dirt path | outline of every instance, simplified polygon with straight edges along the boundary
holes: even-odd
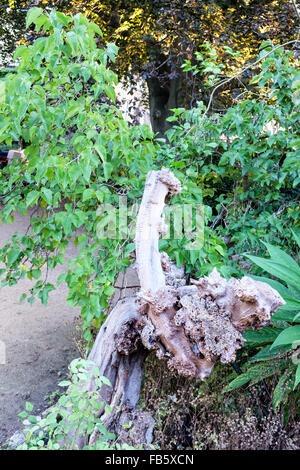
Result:
[[[38,299],[31,307],[26,301],[20,305],[19,300],[22,293],[27,291],[32,286],[32,282],[28,280],[23,280],[15,286],[0,289],[0,347],[4,342],[6,353],[5,364],[0,364],[0,446],[16,431],[21,428],[17,414],[25,408],[25,401],[31,401],[35,406],[35,415],[47,408],[47,401],[45,397],[59,389],[58,385],[66,371],[69,363],[79,355],[74,343],[74,318],[78,315],[79,310],[67,306],[66,301],[67,288],[62,284],[57,290],[50,293],[47,307],[43,306]],[[17,214],[13,225],[0,224],[0,247],[4,245],[11,235],[16,231],[23,233],[27,229],[29,218]],[[60,266],[49,274],[48,280],[54,284],[57,275],[64,271],[64,267]],[[69,246],[67,251],[66,260],[76,254],[76,250],[73,246]]]

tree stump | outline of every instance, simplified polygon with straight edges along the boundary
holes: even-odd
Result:
[[[110,404],[112,412],[108,416],[103,409],[98,415],[109,430],[119,435],[122,440],[136,447],[142,444],[147,447],[151,441],[154,422],[150,414],[136,409],[139,397],[144,363],[147,353],[154,349],[159,358],[167,358],[168,367],[176,373],[192,378],[206,379],[218,359],[224,363],[233,362],[244,341],[242,334],[247,328],[260,329],[270,321],[272,315],[284,302],[280,295],[267,284],[244,276],[241,280],[231,278],[228,282],[214,269],[210,275],[198,280],[192,280],[191,285],[186,285],[183,267],[179,268],[171,261],[166,253],[160,253],[158,249],[159,238],[166,229],[162,216],[166,201],[181,190],[180,183],[170,171],[164,168],[159,171],[153,171],[148,174],[136,226],[136,262],[140,286],[136,295],[125,297],[117,302],[99,332],[89,357],[100,369],[100,374],[105,376],[110,380],[112,387],[103,386],[99,392],[99,398]],[[129,437],[122,426],[126,421],[130,421],[135,432]],[[96,442],[98,434],[96,429],[88,441],[91,445]],[[94,389],[95,385],[91,379],[90,389]]]

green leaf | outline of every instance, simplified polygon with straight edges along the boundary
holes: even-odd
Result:
[[[66,387],[70,386],[72,382],[70,381],[62,381],[57,384],[61,387]]]
[[[272,345],[271,348],[272,349],[275,347],[280,345],[291,344],[297,341],[300,341],[300,325],[296,325],[282,331],[278,336]]]
[[[124,256],[126,257],[135,250],[135,243],[131,243],[127,244],[125,249],[124,252]]]
[[[116,99],[116,96],[115,91],[113,87],[107,84],[105,85],[104,86],[104,90],[109,99],[111,99],[114,103]]]
[[[282,345],[281,347],[275,348],[271,352],[271,346],[268,346],[259,351],[258,353],[251,357],[248,361],[248,363],[256,362],[273,359],[277,357],[284,355],[289,349],[290,351],[290,347],[286,345]]]
[[[29,415],[31,416],[27,416],[29,417],[27,418],[30,423],[33,424],[37,424],[37,420],[36,416],[32,415]]]
[[[84,202],[90,200],[94,195],[95,191],[93,189],[89,188],[85,189],[87,190],[84,190],[82,198],[83,203]]]
[[[61,12],[56,11],[56,15],[59,20],[64,26],[68,26],[71,21],[72,23],[72,18],[66,15]]]
[[[300,312],[296,314],[293,318],[293,322],[299,322],[300,320]]]
[[[112,387],[110,380],[104,376],[101,376],[100,378],[102,382],[106,385],[110,387]]]
[[[26,401],[25,406],[26,411],[31,412],[33,410],[34,406],[32,403],[28,402],[27,403]]]
[[[118,47],[113,43],[107,43],[106,48],[107,53],[111,61],[114,62],[117,54],[118,52]]]
[[[19,303],[21,303],[26,299],[27,295],[28,294],[24,293],[20,296]]]
[[[289,255],[279,248],[270,244],[266,243],[264,243],[268,250],[272,259],[278,261],[283,265],[288,267],[290,271],[300,278],[300,268],[294,259]]]
[[[222,393],[226,392],[239,387],[249,382],[250,380],[250,385],[253,385],[262,380],[270,376],[283,369],[288,365],[289,361],[281,359],[281,360],[261,362],[255,365],[248,368],[244,373],[240,375],[230,383],[224,388]]]
[[[113,294],[115,290],[116,289],[112,286],[107,286],[106,288],[105,286],[104,293],[107,297],[111,297]]]
[[[257,265],[272,275],[280,279],[290,285],[295,287],[299,287],[300,273],[293,271],[293,265],[291,264],[289,265],[281,263],[272,259],[267,259],[261,258],[254,256],[248,255],[244,255],[249,259]]]
[[[86,400],[84,399],[80,399],[78,403],[78,406],[79,410],[84,410],[86,406]]]
[[[62,282],[66,280],[66,278],[67,274],[65,273],[63,273],[59,275],[57,279],[57,286],[59,286]]]
[[[69,119],[80,113],[82,110],[82,106],[78,105],[72,105],[68,110],[66,114],[66,118]]]
[[[300,381],[300,364],[298,364],[296,371],[295,380],[293,390],[295,390]]]
[[[16,249],[13,249],[9,251],[7,257],[7,263],[9,266],[13,264],[18,258],[21,253],[21,251]]]
[[[296,242],[297,242],[297,244],[299,247],[300,249],[300,236],[293,230],[291,230],[292,233],[294,237]]]
[[[220,245],[215,245],[214,247],[217,252],[221,254],[221,256],[224,256],[225,255],[224,248]]]
[[[86,163],[82,165],[81,164],[82,172],[86,182],[89,183],[90,183],[91,169],[90,165],[87,163]]]
[[[40,192],[39,191],[33,190],[27,194],[26,201],[27,206],[33,206],[38,200],[40,196]]]
[[[25,58],[30,54],[30,50],[25,45],[21,45],[15,50],[14,57],[13,55],[14,60],[17,60],[19,58]]]
[[[110,179],[113,168],[112,164],[109,162],[104,162],[103,165],[105,180],[106,181],[108,181]]]
[[[224,393],[240,387],[244,385],[249,382],[250,378],[247,374],[248,373],[244,373],[242,374],[241,374],[223,389],[222,393]]]
[[[29,10],[26,17],[26,29],[43,13],[43,9],[42,8],[34,7]]]
[[[39,279],[39,278],[41,275],[41,270],[37,269],[33,269],[31,272],[33,278],[35,279]]]
[[[273,408],[277,408],[288,394],[292,391],[294,382],[294,366],[293,366],[284,371],[284,372],[280,378],[274,390],[273,395]]]
[[[298,319],[297,317],[297,313],[295,316],[295,311],[287,311],[284,309],[279,308],[272,316],[272,323],[274,323],[274,321],[278,321],[293,322],[299,323],[300,321],[300,312],[298,315]]]
[[[258,331],[254,331],[250,329],[247,329],[243,336],[246,340],[245,346],[249,346],[248,345],[252,346],[261,345],[273,342],[283,330],[278,328],[269,327],[265,327]]]
[[[41,193],[43,194],[45,201],[49,204],[47,205],[51,205],[52,203],[52,198],[53,194],[51,190],[47,188],[42,188]]]
[[[52,290],[55,290],[55,288],[52,284],[48,283],[47,283],[41,291],[39,292],[38,296],[40,299],[43,305],[47,305],[48,298],[49,294]]]
[[[102,38],[103,36],[103,34],[100,28],[97,24],[93,23],[89,23],[89,29],[95,33],[99,34]]]

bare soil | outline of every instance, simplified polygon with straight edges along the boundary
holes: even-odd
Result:
[[[49,295],[49,301],[45,308],[38,298],[31,307],[27,300],[20,305],[19,300],[22,293],[28,291],[34,283],[25,278],[15,286],[0,288],[0,346],[5,347],[5,364],[0,364],[0,446],[16,431],[22,428],[17,414],[24,410],[26,401],[30,401],[35,405],[34,414],[38,414],[48,407],[48,396],[59,389],[58,384],[66,374],[68,364],[79,355],[74,339],[75,335],[75,319],[80,310],[68,306],[66,301],[67,289],[64,283]],[[14,232],[26,233],[30,218],[17,214],[13,224],[7,225],[0,222],[0,247],[4,245]],[[48,281],[55,285],[57,276],[66,270],[65,266],[60,266],[48,274]],[[67,250],[66,260],[76,255],[76,248],[70,244]]]

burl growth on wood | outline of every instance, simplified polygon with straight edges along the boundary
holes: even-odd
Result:
[[[259,329],[268,324],[273,313],[285,303],[279,294],[267,284],[244,276],[241,280],[232,278],[228,281],[221,277],[215,268],[209,276],[193,281],[191,285],[186,285],[184,267],[179,268],[171,261],[166,253],[160,253],[158,247],[159,238],[166,230],[163,218],[163,209],[168,199],[181,191],[180,181],[168,170],[164,168],[159,171],[151,171],[147,176],[144,192],[137,220],[136,231],[136,260],[141,289],[137,295],[122,299],[110,313],[99,333],[89,357],[100,369],[100,374],[105,376],[111,381],[112,387],[103,386],[100,392],[101,398],[111,405],[112,413],[108,415],[102,414],[103,423],[126,441],[122,424],[130,421],[136,432],[134,445],[151,442],[151,435],[154,423],[149,413],[136,410],[142,378],[144,361],[148,351],[155,350],[158,357],[167,360],[168,367],[176,373],[187,377],[204,379],[208,377],[218,359],[224,363],[233,362],[244,341],[242,334],[247,328]],[[90,444],[95,442],[97,435],[96,429],[90,440]]]

